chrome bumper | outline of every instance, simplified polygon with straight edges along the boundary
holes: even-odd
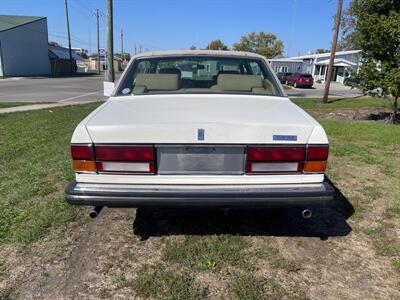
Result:
[[[241,207],[245,208],[258,207],[299,207],[319,205],[327,205],[334,201],[334,189],[327,181],[319,184],[301,184],[258,186],[166,186],[128,185],[116,184],[105,184],[79,183],[72,181],[65,190],[66,199],[69,204],[82,205],[116,207],[180,207],[184,208],[189,207],[211,207],[220,208]]]

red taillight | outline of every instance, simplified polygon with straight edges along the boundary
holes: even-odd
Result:
[[[94,146],[91,143],[86,145],[71,145],[71,153],[73,160],[73,167],[76,172],[84,172],[119,173],[136,173],[155,174],[155,163],[154,146],[134,146],[122,145],[102,146],[104,145]]]
[[[95,146],[96,155],[96,159],[103,161],[154,161],[154,148],[150,146]]]
[[[75,171],[75,172],[94,173],[98,170],[96,170],[96,165],[94,161],[94,152],[93,145],[91,144],[85,144],[83,145],[71,145],[71,155],[73,160],[72,165]]]
[[[309,173],[321,173],[325,172],[329,153],[329,146],[327,145],[309,145],[307,149],[307,153],[306,160],[304,167],[304,172]]]
[[[154,146],[139,146],[117,145],[100,145],[95,147],[95,155],[97,163],[98,172],[103,173],[136,173],[155,174],[155,163]]]
[[[94,154],[93,145],[91,144],[87,144],[83,145],[71,145],[71,155],[74,160],[94,160]]]
[[[305,147],[303,146],[288,147],[282,146],[270,146],[268,147],[249,147],[247,151],[247,159],[251,161],[300,161],[305,159]]]
[[[329,148],[328,145],[311,145],[307,147],[305,146],[260,146],[248,147],[247,150],[246,173],[253,174],[284,173],[300,173],[304,172],[309,173],[323,173],[326,168],[326,164],[329,152]]]
[[[248,147],[247,152],[246,173],[293,173],[302,172],[304,163],[306,150],[305,146],[266,146],[264,147]]]
[[[307,149],[307,161],[314,160],[327,160],[328,158],[329,150],[329,146],[317,146],[309,145]]]

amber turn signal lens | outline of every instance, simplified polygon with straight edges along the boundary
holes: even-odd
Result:
[[[80,160],[73,160],[73,169],[77,172],[95,172],[97,171],[96,162],[92,161]]]
[[[327,165],[327,161],[308,161],[307,163],[306,161],[304,168],[304,172],[316,172],[320,173],[325,171]]]

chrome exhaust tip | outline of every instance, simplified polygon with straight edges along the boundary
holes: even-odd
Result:
[[[103,208],[103,206],[96,206],[89,212],[89,216],[91,219],[95,219],[100,213]]]
[[[306,209],[302,211],[301,214],[304,219],[308,219],[312,217],[312,211],[307,209]]]

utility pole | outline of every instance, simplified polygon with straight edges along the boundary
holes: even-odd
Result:
[[[121,52],[123,60],[125,60],[124,50],[123,37],[123,30],[121,27]]]
[[[91,40],[91,28],[89,24],[89,55],[92,51],[91,44],[92,41]]]
[[[98,74],[100,74],[100,42],[99,25],[99,20],[100,14],[99,9],[96,9],[94,13],[95,17],[96,15],[97,27],[97,66]]]
[[[322,102],[327,104],[328,100],[328,97],[330,88],[330,84],[332,79],[333,68],[334,60],[336,52],[338,36],[339,32],[341,17],[342,12],[343,0],[338,0],[337,14],[336,15],[335,26],[330,56],[327,76],[325,80],[325,87],[324,94]]]
[[[135,56],[137,53],[137,47],[135,43],[134,52]]]
[[[113,50],[113,4],[112,0],[107,0],[107,67],[106,76],[105,80],[109,82],[113,82],[115,81],[115,77],[113,59],[114,55]]]
[[[70,64],[69,62],[70,68],[70,73],[74,72],[73,71],[72,64],[72,53],[71,44],[70,29],[69,22],[68,5],[67,0],[65,0],[65,8],[67,24],[68,41],[69,53],[69,58]]]

